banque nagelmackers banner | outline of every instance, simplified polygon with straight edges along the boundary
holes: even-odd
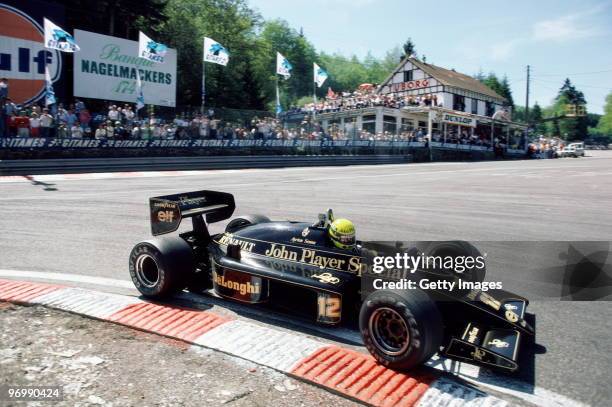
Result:
[[[75,30],[75,40],[82,50],[74,54],[74,95],[89,98],[136,103],[137,94],[136,79],[136,70],[139,69],[143,87],[143,93],[146,104],[175,107],[176,103],[176,67],[177,55],[176,50],[169,48],[163,63],[155,63],[138,57],[138,42],[89,32],[81,30]]]

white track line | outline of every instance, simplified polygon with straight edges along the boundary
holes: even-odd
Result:
[[[33,271],[13,270],[0,269],[0,277],[9,277],[30,278],[54,281],[61,281],[112,287],[119,288],[135,289],[133,284],[131,281],[83,275],[64,273],[49,272]]]
[[[171,177],[213,175],[234,173],[279,171],[288,172],[311,172],[314,167],[288,167],[286,168],[268,168],[213,170],[162,171],[118,172],[92,173],[62,174],[54,174],[18,176],[11,175],[7,176],[0,176],[0,183],[24,183],[58,181],[74,181],[95,180],[137,178]],[[478,168],[470,168],[472,163],[441,162],[443,163],[416,163],[380,165],[364,165],[333,167],[316,167],[317,170],[333,169],[334,173],[339,173],[356,170],[380,169],[380,170],[400,168],[404,169],[408,167],[413,171],[396,172],[388,174],[373,174],[353,175],[330,178],[326,177],[308,179],[303,181],[332,180],[386,176],[401,176],[422,174],[462,172],[471,172],[490,171],[492,166],[497,170],[515,170],[520,165],[509,163],[504,163],[511,166],[499,167],[499,162],[482,162]],[[534,170],[551,169],[584,168],[590,168],[590,165],[578,165],[556,166],[537,165],[538,161],[529,161]],[[450,166],[469,167],[450,170],[432,171],[417,171],[427,167],[443,167]],[[302,180],[292,180],[288,182],[294,182]]]
[[[512,396],[537,405],[547,407],[581,407],[587,405],[552,391],[512,378],[495,374],[470,364],[456,362],[446,358],[439,358],[435,357],[427,364],[434,368],[454,375],[481,387],[488,388],[500,393]],[[133,285],[131,281],[74,274],[0,269],[0,277],[30,278],[54,281],[63,281],[112,287],[126,288],[133,289]],[[215,299],[206,297],[217,305],[221,305],[231,310],[233,308],[226,301],[222,304],[222,300],[215,301]],[[199,339],[204,343],[210,341],[217,343],[218,340],[206,335]],[[240,324],[257,327],[259,326],[248,322],[240,321]],[[189,298],[190,294],[186,293],[183,298]],[[50,302],[54,295],[48,295]]]

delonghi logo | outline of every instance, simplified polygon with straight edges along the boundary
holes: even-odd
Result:
[[[213,277],[216,284],[223,287],[239,292],[241,295],[252,294],[261,294],[261,284],[252,284],[249,282],[243,283],[227,279],[223,276],[218,275],[217,273],[213,271]]]
[[[23,11],[5,4],[0,4],[0,21],[10,21],[10,24],[0,24],[0,77],[5,77],[9,79],[9,96],[15,103],[20,104],[36,101],[43,97],[45,92],[45,63],[49,70],[52,81],[56,81],[61,73],[61,60],[60,51],[44,49],[44,32],[42,26]]]

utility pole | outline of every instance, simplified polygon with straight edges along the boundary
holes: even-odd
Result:
[[[525,113],[525,119],[526,123],[529,123],[529,103],[530,83],[530,65],[527,65],[526,70],[526,92]]]

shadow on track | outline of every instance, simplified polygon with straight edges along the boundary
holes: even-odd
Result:
[[[46,191],[58,191],[58,189],[54,186],[57,184],[47,183],[43,182],[35,179],[32,175],[24,175],[26,176],[22,176],[27,179],[32,185],[37,186],[43,186],[43,190]]]

